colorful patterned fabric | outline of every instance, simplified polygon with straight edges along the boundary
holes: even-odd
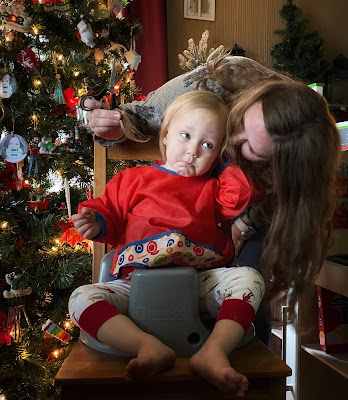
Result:
[[[251,184],[239,167],[231,164],[219,175],[218,179],[205,176],[191,178],[183,177],[158,165],[131,168],[120,172],[108,183],[102,197],[83,202],[80,207],[90,207],[100,215],[105,223],[105,235],[96,240],[107,244],[116,249],[112,272],[118,277],[124,276],[135,267],[149,268],[168,265],[189,266],[197,268],[210,268],[229,264],[233,256],[233,246],[230,237],[218,227],[219,223],[237,216],[248,205],[251,195]]]

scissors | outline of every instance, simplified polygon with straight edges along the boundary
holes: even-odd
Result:
[[[90,99],[101,100],[107,93],[111,93],[110,111],[114,109],[118,106],[116,98],[115,89],[115,84],[120,81],[128,69],[129,64],[127,62],[123,63],[123,68],[121,72],[115,77],[115,59],[113,59],[112,63],[110,80],[109,85],[97,94],[96,95],[88,94],[82,96],[79,103],[80,108],[85,111],[92,111],[92,109],[85,106],[84,107],[84,103],[86,99]]]

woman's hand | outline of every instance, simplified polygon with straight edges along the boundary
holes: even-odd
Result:
[[[105,109],[106,104],[91,98],[87,98],[84,102],[84,106],[88,108],[92,109],[92,111],[88,111],[86,115],[89,127],[93,130],[94,134],[99,137],[110,140],[118,140],[122,138],[124,134],[120,125],[120,121],[122,117],[120,112],[116,110]]]
[[[75,228],[78,233],[83,237],[87,239],[91,239],[99,234],[101,230],[101,228],[94,211],[91,208],[83,207],[80,214],[75,214],[71,216]]]

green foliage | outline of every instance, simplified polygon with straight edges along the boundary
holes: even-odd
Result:
[[[323,76],[327,70],[329,64],[326,60],[324,54],[323,41],[317,31],[307,31],[308,20],[302,16],[302,10],[295,5],[292,0],[286,0],[280,12],[280,15],[284,22],[285,28],[276,30],[273,33],[283,37],[283,40],[272,47],[270,54],[275,60],[274,67],[279,70],[286,72],[294,76],[304,80],[314,80]]]
[[[17,190],[5,190],[0,185],[0,318],[12,308],[25,306],[27,319],[21,310],[20,335],[8,345],[4,344],[0,349],[0,392],[9,400],[33,399],[38,400],[59,399],[59,392],[52,382],[60,366],[79,336],[79,329],[75,327],[65,328],[64,323],[68,321],[68,301],[73,289],[91,282],[92,253],[81,244],[73,247],[66,243],[57,245],[57,240],[68,221],[67,210],[60,207],[62,203],[68,204],[62,178],[69,182],[72,213],[76,213],[78,204],[86,199],[86,189],[93,186],[93,138],[80,123],[74,114],[74,106],[69,111],[66,106],[57,103],[53,96],[57,88],[59,77],[63,90],[72,88],[75,99],[88,90],[98,91],[107,85],[110,75],[109,61],[111,56],[119,60],[122,54],[116,50],[106,51],[115,43],[130,48],[131,33],[134,39],[141,34],[141,26],[124,18],[111,18],[106,8],[100,8],[100,1],[69,0],[69,9],[64,12],[47,12],[44,5],[30,0],[23,0],[27,14],[31,17],[31,28],[36,27],[39,33],[22,33],[11,29],[12,39],[5,41],[5,30],[0,31],[0,67],[4,64],[9,67],[9,73],[16,78],[17,90],[8,98],[1,99],[5,112],[0,124],[0,131],[22,135],[28,145],[34,136],[50,136],[57,147],[51,154],[38,155],[38,173],[36,177],[28,176],[29,158],[24,159],[23,176],[30,186]],[[2,295],[2,290],[10,290],[10,286],[5,282],[5,275],[11,273],[15,267],[24,271],[20,283],[32,288],[32,294],[18,299],[5,299]],[[34,190],[39,188],[47,194],[57,182],[61,188],[51,192],[47,209],[35,212],[27,207]],[[55,338],[46,336],[41,328],[49,318],[72,335],[72,340],[66,345]],[[77,25],[81,20],[81,14],[90,23],[95,37],[96,46],[92,49],[77,39]],[[37,72],[33,70],[28,71],[16,61],[20,51],[28,48],[33,49],[40,64]],[[130,80],[121,83],[120,90],[126,102],[132,101],[137,89],[130,75]],[[135,163],[130,161],[109,166],[109,179],[116,172]],[[79,125],[79,140],[74,142],[74,127]],[[5,169],[5,161],[0,159],[0,175]],[[58,143],[67,137],[70,141],[65,147]],[[54,349],[61,353],[58,358],[52,356]],[[34,114],[39,118],[35,127],[32,118]],[[0,333],[4,333],[4,327],[0,320]],[[36,85],[38,74],[42,84]],[[129,4],[128,0],[122,0],[123,5]]]

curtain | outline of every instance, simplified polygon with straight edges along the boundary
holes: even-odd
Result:
[[[141,94],[146,95],[150,92],[156,89],[168,80],[168,66],[167,43],[167,31],[166,0],[133,0],[128,7],[128,15],[132,21],[139,21],[143,28],[143,33],[136,41],[136,50],[141,56],[141,62],[134,76],[136,84],[141,90]]]

